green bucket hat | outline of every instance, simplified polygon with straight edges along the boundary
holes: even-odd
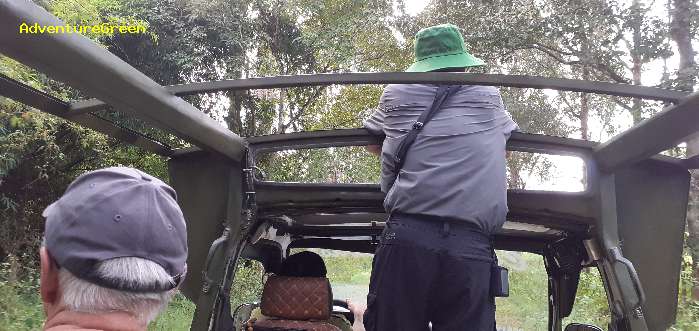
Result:
[[[466,51],[464,40],[458,28],[452,24],[443,24],[426,28],[419,31],[416,36],[414,50],[415,62],[405,71],[410,72],[426,72],[440,69],[479,66],[485,65],[485,62],[480,59],[475,57]]]

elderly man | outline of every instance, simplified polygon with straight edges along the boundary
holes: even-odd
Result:
[[[372,134],[385,135],[383,146],[368,146],[369,150],[382,155],[381,190],[386,193],[384,206],[390,216],[375,255],[364,322],[367,331],[381,330],[426,331],[430,322],[434,330],[446,331],[467,330],[490,331],[494,329],[494,298],[490,288],[492,271],[497,271],[490,235],[503,225],[507,211],[506,196],[505,147],[511,132],[517,128],[504,107],[498,89],[488,86],[404,84],[386,86],[380,101],[379,109],[363,124]],[[467,52],[459,28],[446,23],[418,31],[415,41],[415,63],[407,70],[413,72],[444,71],[464,72],[467,67],[484,65],[482,61]]]
[[[46,315],[45,330],[146,330],[148,325],[169,302],[185,275],[187,252],[186,226],[173,189],[158,179],[136,169],[121,167],[113,167],[85,173],[71,183],[62,197],[47,208],[42,215],[46,218],[44,247],[40,249],[41,271],[41,295]]]

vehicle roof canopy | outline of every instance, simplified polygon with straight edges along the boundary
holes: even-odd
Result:
[[[587,253],[610,258],[615,279],[619,281],[622,301],[613,303],[616,310],[640,300],[632,267],[613,257],[619,248],[634,265],[646,294],[644,312],[650,330],[666,329],[673,322],[676,310],[679,272],[689,185],[688,170],[699,166],[699,158],[678,159],[657,155],[696,132],[699,121],[699,95],[648,87],[541,77],[432,72],[428,73],[360,73],[304,75],[216,81],[169,86],[161,86],[116,56],[79,34],[19,34],[17,28],[21,24],[58,25],[62,23],[38,6],[26,1],[0,1],[0,52],[84,92],[96,99],[66,102],[0,74],[0,95],[93,129],[114,138],[170,158],[170,176],[189,224],[190,272],[182,291],[200,304],[193,325],[205,325],[206,312],[213,310],[213,287],[230,278],[230,270],[246,241],[263,220],[300,240],[293,245],[331,247],[359,251],[372,251],[373,237],[381,229],[383,195],[375,184],[307,184],[267,182],[254,177],[253,168],[258,153],[288,149],[339,146],[358,146],[378,143],[381,138],[372,136],[362,129],[307,132],[243,138],[228,130],[179,97],[206,92],[344,84],[423,83],[487,85],[574,91],[659,100],[669,104],[662,112],[601,144],[572,139],[515,132],[508,143],[508,150],[579,156],[586,164],[588,184],[585,192],[573,193],[512,190],[508,191],[509,221],[523,225],[504,229],[498,236],[497,244],[500,248],[540,252],[553,242],[570,237],[596,240],[600,251]],[[145,135],[122,127],[94,114],[108,105],[119,111],[142,119],[195,145],[193,149],[177,150]],[[370,238],[353,242],[336,238],[341,236]]]

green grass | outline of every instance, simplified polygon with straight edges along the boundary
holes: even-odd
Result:
[[[539,255],[523,253],[515,256],[521,260],[515,268],[504,259],[500,258],[502,264],[510,270],[509,276],[510,286],[510,296],[506,298],[496,298],[496,319],[499,326],[507,326],[524,330],[546,330],[548,321],[547,286],[547,278],[542,259]]]
[[[547,292],[548,287],[546,270],[541,256],[527,253],[515,254],[521,261],[516,266],[500,259],[503,264],[510,269],[510,298],[497,298],[497,309],[496,314],[499,325],[505,325],[526,330],[546,330],[548,323],[548,311]],[[596,268],[581,272],[581,278],[572,315],[562,321],[564,326],[572,322],[592,324],[605,328],[610,318],[604,289]]]
[[[170,303],[165,311],[154,321],[149,325],[148,330],[151,331],[166,331],[170,330],[175,331],[188,331],[191,324],[195,309],[195,305],[181,294],[177,294]]]
[[[335,255],[323,256],[328,272],[328,277],[331,283],[358,284],[368,284],[370,276],[372,263],[372,256],[364,254],[360,255],[353,254],[351,255]]]
[[[547,323],[547,286],[546,273],[540,256],[531,254],[521,254],[520,261],[516,266],[510,265],[511,297],[497,300],[497,317],[499,325],[515,327],[525,330],[545,330]],[[9,330],[39,330],[43,326],[44,318],[39,293],[38,274],[33,272],[19,280],[10,282],[6,265],[0,265],[0,331]],[[604,289],[598,274],[595,268],[581,274],[581,283],[572,315],[564,320],[564,325],[571,322],[589,323],[605,328],[609,317]],[[371,267],[371,255],[353,255],[323,254],[327,265],[331,281],[348,284],[368,284]],[[233,309],[240,303],[258,301],[261,295],[263,270],[258,262],[240,264],[238,268],[231,301]],[[189,300],[178,294],[163,313],[149,326],[149,330],[189,330],[195,307]],[[699,303],[686,302],[686,298],[678,308],[678,322],[670,330],[677,331],[699,330]],[[507,266],[509,262],[501,260]]]
[[[27,330],[41,330],[44,322],[44,314],[39,293],[38,281],[32,279],[16,282],[0,281],[0,330],[15,330],[20,331]],[[150,331],[189,330],[195,308],[194,304],[180,294],[177,294],[162,314],[148,326]]]
[[[38,275],[34,274],[21,280],[13,281],[8,281],[6,265],[0,265],[0,330],[38,330],[42,328],[44,320],[44,315],[39,292],[39,288]]]

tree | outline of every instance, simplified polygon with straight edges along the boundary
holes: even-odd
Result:
[[[116,142],[100,134],[47,114],[35,111],[28,107],[6,99],[0,99],[0,225],[4,230],[0,232],[0,261],[10,263],[10,277],[21,277],[21,266],[33,266],[44,226],[44,219],[41,214],[44,208],[59,198],[70,181],[85,171],[108,166],[121,165],[135,166],[167,180],[165,159]],[[98,0],[80,2],[56,0],[43,4],[51,11],[67,22],[76,24],[80,22],[90,23],[109,22],[135,19],[123,2]],[[66,100],[84,98],[80,93],[16,62],[5,57],[0,57],[0,71],[10,77],[26,83],[33,87]],[[107,46],[115,36],[87,35],[97,42]],[[100,116],[116,119],[124,123],[116,112],[102,112]]]
[[[698,11],[696,1],[690,0],[672,0],[673,7],[671,12],[672,18],[670,30],[670,34],[677,46],[680,60],[675,86],[683,91],[692,92],[696,83],[697,75],[697,68],[695,58],[696,54],[693,48],[692,39],[696,32],[697,27],[692,19]],[[688,235],[687,240],[693,264],[694,285],[691,296],[695,300],[699,300],[699,171],[691,170],[691,185],[687,218]],[[699,134],[687,140],[687,157],[699,156]]]

